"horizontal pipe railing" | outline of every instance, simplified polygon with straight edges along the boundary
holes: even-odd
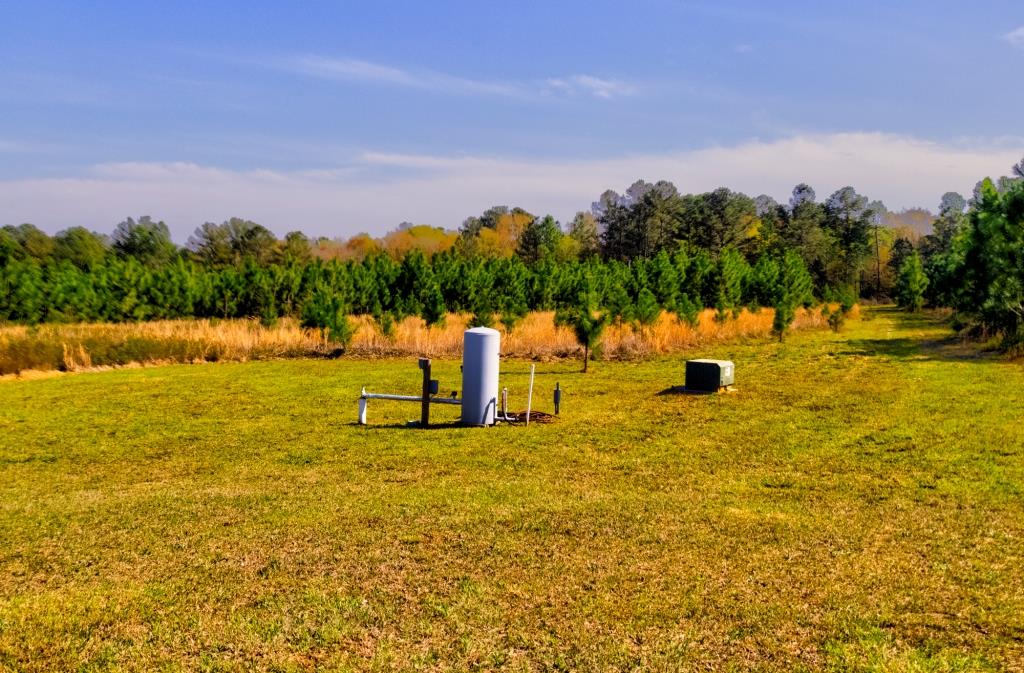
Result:
[[[422,402],[422,396],[400,395],[371,393],[363,392],[359,399],[378,399],[400,401]],[[454,398],[429,397],[429,402],[433,403],[461,405],[462,400]]]
[[[368,393],[364,387],[359,398],[359,424],[363,425],[367,424],[366,416],[367,412],[367,400],[372,399],[414,402],[424,403],[424,396],[400,395],[376,393]],[[426,400],[428,404],[438,404],[461,405],[463,400],[455,398],[429,397]]]

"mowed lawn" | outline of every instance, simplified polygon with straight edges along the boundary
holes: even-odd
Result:
[[[0,671],[551,670],[877,670],[910,671],[1024,670],[1024,367],[949,341],[949,327],[932,319],[873,308],[839,334],[798,333],[782,344],[763,342],[719,346],[691,355],[735,360],[739,392],[717,396],[658,395],[682,381],[684,356],[637,363],[596,362],[585,376],[576,362],[538,363],[535,407],[548,412],[555,381],[565,390],[563,414],[556,424],[482,429],[406,429],[416,404],[371,401],[368,428],[355,425],[358,390],[416,393],[421,375],[414,361],[288,361],[147,368],[0,383]],[[524,409],[529,362],[505,361],[502,376],[514,409]],[[443,394],[460,387],[458,361],[434,362]],[[454,419],[455,409],[438,407],[435,416]]]

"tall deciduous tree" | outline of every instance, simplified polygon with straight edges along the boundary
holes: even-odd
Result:
[[[166,264],[177,254],[177,248],[171,239],[167,225],[161,221],[153,221],[150,216],[141,216],[137,222],[130,217],[118,224],[112,236],[112,248],[120,256],[133,258],[146,266],[154,267]]]
[[[600,241],[598,233],[597,222],[593,214],[588,212],[579,211],[569,226],[568,236],[577,243],[579,257],[583,259],[589,258],[600,254]]]
[[[53,239],[53,254],[55,259],[68,261],[80,269],[90,269],[102,262],[108,253],[109,245],[106,237],[81,227],[72,227],[56,234]]]

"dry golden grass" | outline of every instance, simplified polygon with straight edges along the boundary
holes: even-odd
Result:
[[[668,313],[663,313],[655,325],[647,328],[639,328],[626,324],[610,326],[605,332],[600,349],[603,357],[611,359],[631,359],[683,351],[705,344],[752,338],[764,338],[770,335],[774,314],[771,309],[762,309],[756,312],[742,311],[738,318],[719,323],[714,318],[716,311],[709,309],[704,311],[696,328],[692,328]],[[415,354],[436,357],[459,357],[462,347],[462,333],[467,328],[468,315],[450,314],[443,327],[427,328],[420,318],[410,317],[396,324],[390,337],[383,335],[370,317],[363,316],[353,319],[358,327],[349,350],[356,355],[394,355]],[[535,359],[554,359],[579,355],[580,349],[570,329],[554,325],[554,312],[533,312],[510,332],[502,326],[502,356]],[[820,328],[828,325],[820,309],[806,310],[800,309],[793,327],[797,330]]]
[[[325,357],[339,351],[319,330],[302,328],[294,319],[283,319],[273,326],[265,326],[256,320],[181,320],[118,324],[43,325],[38,327],[12,326],[0,328],[0,375],[23,375],[27,371],[81,371],[134,364],[193,363],[215,361],[241,361],[297,357]],[[761,339],[770,336],[773,310],[743,311],[737,318],[716,322],[713,309],[703,312],[698,327],[692,328],[665,312],[653,327],[639,328],[628,325],[611,325],[606,331],[599,352],[607,359],[629,359],[685,351],[701,345],[747,339]],[[361,357],[408,355],[457,358],[461,354],[462,336],[470,316],[450,313],[443,326],[427,327],[421,318],[411,317],[395,323],[392,334],[385,335],[370,316],[353,317],[356,332],[346,354]],[[554,359],[578,356],[580,350],[570,329],[554,325],[554,312],[534,312],[509,332],[501,327],[503,356],[536,359]],[[797,330],[820,328],[826,325],[819,309],[800,311],[793,327]]]
[[[332,348],[318,331],[302,329],[293,321],[281,321],[277,326],[265,327],[255,320],[176,320],[115,324],[54,324],[35,327],[11,326],[0,328],[0,375],[18,374],[26,370],[44,370],[78,371],[131,364],[191,363],[227,360],[235,361],[310,356],[327,353]]]

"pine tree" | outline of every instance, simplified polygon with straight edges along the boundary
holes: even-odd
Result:
[[[395,322],[393,314],[388,311],[379,310],[373,314],[374,318],[382,335],[388,338],[394,337],[395,327]]]
[[[348,318],[347,306],[342,296],[329,289],[321,287],[316,289],[304,305],[302,310],[301,323],[303,327],[319,329],[325,334],[328,339],[341,344],[343,348],[347,348],[354,334],[355,330]]]
[[[781,342],[795,318],[796,308],[811,301],[812,280],[799,254],[792,250],[786,250],[779,264],[778,280],[773,293],[772,302],[775,312],[773,323],[773,331],[778,337]]]
[[[508,260],[502,260],[497,263],[494,282],[498,298],[497,307],[500,313],[500,320],[506,331],[510,333],[529,311],[528,298],[528,288],[530,269],[518,258],[514,257]]]
[[[421,308],[420,315],[428,326],[443,326],[445,322],[447,311],[439,283],[431,274],[429,278],[425,279],[421,288],[419,301]]]
[[[494,307],[490,295],[484,291],[478,291],[473,298],[471,306],[472,314],[469,320],[468,326],[473,327],[493,327],[494,323]]]
[[[906,310],[914,312],[920,311],[924,304],[924,297],[928,284],[928,279],[924,272],[920,257],[916,251],[907,256],[900,268],[896,286],[897,300],[900,307]]]
[[[959,314],[986,332],[1003,334],[1005,348],[1019,347],[1024,339],[1024,208],[1024,179],[1003,181],[1002,190],[988,178],[977,187],[966,227],[954,243],[953,268],[952,276],[959,280],[952,303]]]
[[[734,318],[738,316],[742,299],[742,290],[745,278],[749,272],[749,266],[738,252],[731,248],[723,251],[718,261],[717,270],[717,289],[715,301],[716,315],[716,320],[724,321],[730,312]]]
[[[677,306],[680,289],[679,275],[667,252],[663,248],[651,261],[649,265],[649,285],[659,305],[667,311],[674,312],[678,310]]]
[[[696,328],[699,324],[702,307],[699,303],[691,299],[688,294],[682,294],[677,303],[677,314],[680,320],[692,328]]]
[[[778,261],[771,254],[763,254],[754,266],[752,270],[750,286],[750,300],[758,306],[769,306],[773,304],[775,294],[779,281],[780,269]]]
[[[643,288],[638,295],[634,312],[634,316],[641,327],[641,329],[648,328],[654,325],[660,317],[661,309],[655,296],[649,289]]]
[[[593,278],[588,274],[584,281],[584,287],[580,292],[574,305],[559,310],[556,314],[555,321],[556,325],[570,327],[573,331],[577,341],[583,348],[583,372],[587,373],[590,356],[599,343],[604,330],[610,320],[607,312],[599,312],[600,298]]]

